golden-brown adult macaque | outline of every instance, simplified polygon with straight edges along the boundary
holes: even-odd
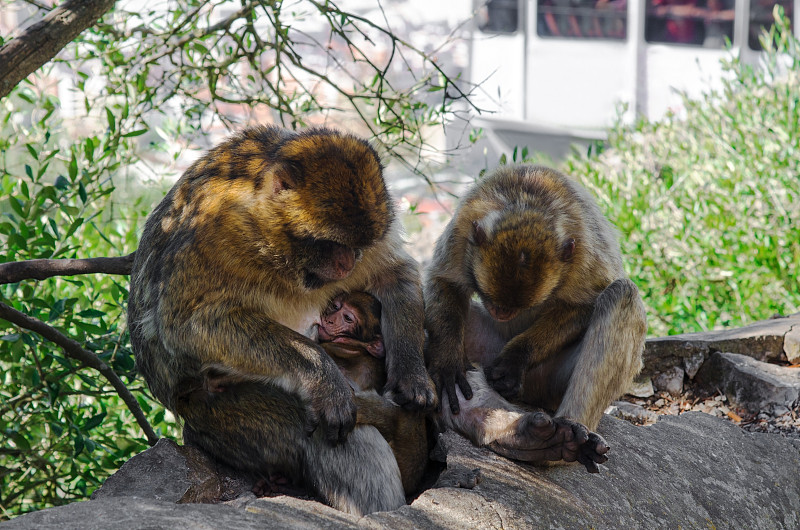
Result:
[[[504,166],[482,180],[465,196],[437,244],[424,286],[428,340],[426,362],[441,395],[444,418],[472,438],[485,445],[497,444],[485,426],[492,422],[458,419],[462,407],[496,414],[505,407],[489,389],[480,372],[467,372],[471,362],[484,367],[489,384],[503,396],[554,412],[556,425],[569,418],[594,430],[610,401],[622,393],[640,369],[646,328],[644,307],[635,285],[625,275],[615,232],[590,196],[580,185],[558,172],[541,166]],[[602,445],[592,433],[582,452]],[[506,452],[524,451],[524,445],[513,443]],[[481,395],[473,398],[473,387],[477,385]],[[481,303],[470,300],[475,294]]]
[[[362,139],[327,129],[312,129],[297,133],[274,127],[253,127],[227,140],[193,163],[148,218],[133,265],[128,313],[137,366],[155,396],[184,421],[184,438],[232,466],[265,476],[276,473],[307,485],[326,503],[356,515],[395,508],[405,503],[399,471],[388,445],[373,426],[357,426],[353,392],[337,366],[319,345],[302,335],[335,293],[356,290],[369,292],[383,304],[381,331],[386,352],[387,387],[405,407],[424,409],[435,406],[436,396],[422,361],[422,298],[418,272],[412,259],[402,249],[398,225],[376,152]],[[207,374],[237,382],[219,392],[201,392]]]
[[[321,315],[318,331],[318,340],[349,380],[356,386],[357,424],[375,426],[389,444],[399,467],[405,494],[410,495],[418,491],[428,461],[428,442],[425,412],[404,410],[382,394],[386,379],[383,345],[380,326],[381,316],[381,303],[366,292],[353,292],[336,296]]]

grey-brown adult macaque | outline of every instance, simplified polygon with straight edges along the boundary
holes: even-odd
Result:
[[[385,348],[386,386],[403,407],[427,411],[436,405],[436,394],[422,362],[423,314],[421,286],[416,265],[403,249],[397,219],[384,182],[380,160],[366,140],[328,129],[311,129],[298,133],[275,127],[253,127],[226,140],[193,163],[148,218],[133,265],[128,313],[132,342],[139,370],[157,399],[184,421],[184,438],[229,465],[264,477],[275,473],[305,485],[332,507],[358,515],[397,508],[405,503],[399,470],[388,444],[374,426],[356,426],[356,405],[351,387],[325,349],[302,334],[337,292],[366,291],[382,303],[381,332]],[[235,382],[222,391],[204,392],[208,374]]]
[[[525,444],[503,443],[492,431],[490,418],[524,413],[497,395],[554,413],[554,418],[539,416],[538,422],[553,422],[556,431],[570,437],[564,421],[576,421],[594,430],[610,401],[620,395],[640,370],[646,329],[645,310],[636,286],[625,276],[615,231],[585,189],[565,175],[543,166],[503,166],[482,180],[466,194],[438,242],[424,284],[428,341],[425,361],[442,397],[444,421],[478,443],[527,461]],[[600,436],[591,433],[575,457],[589,467],[609,449]],[[485,368],[486,380],[481,371],[469,371],[473,365]],[[573,430],[581,441],[584,435]]]

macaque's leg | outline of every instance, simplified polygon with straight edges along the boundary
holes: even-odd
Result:
[[[405,505],[405,496],[399,468],[390,446],[375,427],[360,424],[350,435],[346,443],[335,447],[325,443],[322,438],[315,435],[319,442],[315,445],[317,449],[308,456],[306,472],[308,482],[315,484],[315,488],[326,503],[342,511],[356,515],[363,515],[379,511],[391,511]]]
[[[605,409],[611,401],[623,393],[641,368],[646,329],[646,318],[645,309],[636,287],[630,280],[622,279],[611,283],[598,297],[588,330],[566,365],[572,372],[563,399],[556,413],[556,417],[566,417],[582,423],[590,429],[596,429]]]
[[[357,515],[394,509],[406,504],[399,469],[389,444],[373,426],[359,426],[339,445],[333,446],[325,440],[324,429],[318,428],[310,438],[304,428],[305,404],[298,398],[271,385],[255,383],[242,383],[228,386],[224,392],[210,393],[204,391],[188,394],[177,412],[185,418],[184,434],[186,442],[200,447],[231,466],[266,476],[282,474],[292,483],[303,484],[322,500],[337,509]]]
[[[473,390],[473,398],[467,401],[459,391],[458,396],[461,410],[459,414],[452,414],[446,395],[442,405],[441,419],[445,427],[451,428],[468,438],[476,445],[488,447],[499,454],[514,459],[537,463],[562,460],[570,462],[577,460],[584,464],[591,473],[597,470],[596,464],[608,460],[604,455],[609,449],[604,440],[579,424],[564,418],[552,418],[544,412],[527,412],[506,401],[488,385],[482,370],[467,371],[467,379]]]

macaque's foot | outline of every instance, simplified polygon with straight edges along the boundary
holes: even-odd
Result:
[[[524,370],[518,359],[514,359],[504,355],[501,355],[490,365],[486,367],[484,371],[488,382],[495,390],[505,398],[512,401],[519,393],[521,385],[521,381]]]
[[[606,455],[610,449],[606,441],[598,434],[593,432],[589,432],[589,438],[585,443],[580,445],[577,460],[586,467],[587,471],[591,473],[600,473],[597,464],[605,463],[608,459]]]
[[[563,418],[552,418],[543,412],[527,413],[512,425],[507,433],[499,437],[489,445],[490,449],[507,458],[534,463],[563,460],[569,462],[578,461],[585,466],[590,473],[598,472],[597,464],[605,462],[608,458],[604,455],[610,450],[607,444],[598,434],[589,432],[582,424]]]

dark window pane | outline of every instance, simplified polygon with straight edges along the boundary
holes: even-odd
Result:
[[[726,40],[733,41],[733,28],[735,0],[648,0],[646,8],[645,37],[646,42],[681,44],[700,46],[711,48],[723,48]]]
[[[482,31],[496,33],[513,33],[517,31],[519,18],[519,7],[518,0],[488,0],[478,11],[478,28]]]
[[[559,37],[585,39],[601,39],[624,40],[627,34],[627,0],[543,0],[538,3],[537,18],[537,34],[542,37]]]
[[[758,50],[762,49],[759,39],[763,30],[770,27],[774,23],[773,10],[775,5],[778,4],[782,6],[787,17],[791,22],[793,19],[793,0],[752,0],[750,10],[748,32],[748,43],[751,49]]]

